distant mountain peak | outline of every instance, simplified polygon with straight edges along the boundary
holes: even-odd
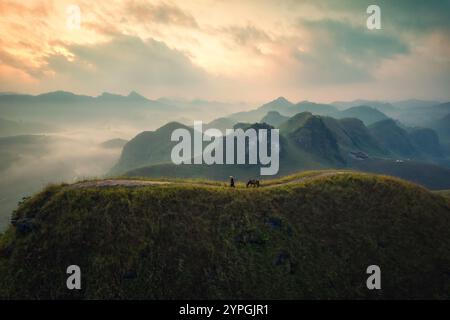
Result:
[[[299,102],[295,105],[316,105],[319,103],[308,101],[309,100],[304,100]]]
[[[377,110],[377,109],[372,106],[368,105],[363,105],[365,104],[361,105],[360,105],[348,108],[349,109],[344,109],[347,110],[367,110],[379,112],[381,112]]]
[[[283,97],[278,97],[278,98],[261,106],[259,109],[265,111],[271,111],[275,110],[277,111],[281,111],[294,105],[292,103]]]
[[[128,96],[128,98],[136,99],[145,100],[149,100],[143,96],[135,91],[131,91]]]
[[[179,122],[175,121],[170,121],[172,122],[167,123],[156,130],[157,132],[161,132],[172,131],[176,129],[181,128],[187,129],[189,128],[185,125]]]
[[[371,125],[374,126],[393,126],[398,127],[398,124],[394,119],[388,118],[376,122]]]
[[[286,97],[281,96],[279,97],[274,100],[270,102],[269,101],[269,105],[271,103],[283,104],[287,104],[291,105],[294,104],[285,98]]]
[[[55,91],[44,93],[37,96],[44,97],[48,97],[52,96],[56,97],[57,96],[61,97],[72,96],[70,97],[75,96],[75,94],[71,92],[61,90]]]
[[[107,92],[104,92],[99,96],[96,98],[104,99],[108,99],[112,100],[119,99],[129,99],[141,101],[148,101],[148,99],[138,93],[134,91],[131,91],[127,96],[119,94]]]
[[[122,97],[121,95],[108,92],[104,92],[98,97],[105,98],[121,97]]]
[[[289,117],[285,116],[284,116],[279,112],[275,110],[271,110],[273,111],[268,111],[268,112],[261,120],[261,122],[266,123],[272,126],[277,127],[281,124],[289,119]]]

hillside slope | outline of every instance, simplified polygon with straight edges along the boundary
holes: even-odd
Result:
[[[277,111],[270,111],[258,122],[265,123],[266,123],[276,128],[278,128],[281,124],[289,119],[290,118],[282,115]]]
[[[366,125],[370,125],[379,121],[385,120],[389,118],[385,114],[374,108],[367,106],[357,106],[341,111],[337,116],[337,118],[355,118],[359,119],[365,123]]]
[[[333,116],[339,113],[338,109],[332,105],[316,103],[307,101],[303,101],[296,104],[294,104],[282,97],[280,97],[268,103],[267,103],[256,109],[248,111],[235,113],[229,116],[230,118],[234,119],[238,122],[253,122],[260,121],[267,113],[271,111],[275,111],[279,113],[283,116],[291,117],[299,113],[305,112],[309,112],[318,115],[322,115]]]
[[[14,216],[14,224],[0,239],[0,297],[44,299],[66,298],[101,299],[148,299],[303,298],[310,299],[361,298],[378,299],[401,298],[447,298],[450,291],[450,204],[442,197],[417,186],[394,179],[370,175],[341,173],[298,181],[299,176],[288,177],[279,181],[292,182],[270,188],[248,189],[238,186],[235,190],[212,183],[180,184],[174,183],[135,187],[91,187],[51,186],[21,205]],[[382,291],[366,290],[366,268],[373,264],[380,265],[382,272]],[[82,290],[66,290],[66,267],[73,264],[79,265],[82,271]]]
[[[444,117],[432,123],[431,126],[438,134],[441,140],[446,143],[450,142],[450,113]]]
[[[147,165],[162,163],[166,163],[171,161],[171,149],[179,142],[171,141],[171,134],[175,129],[182,128],[187,130],[192,133],[193,129],[176,122],[170,122],[154,131],[146,131],[142,132],[125,144],[118,162],[111,170],[112,174],[122,173],[131,169]]]
[[[368,126],[371,133],[385,149],[390,150],[392,153],[401,157],[413,157],[418,156],[418,152],[415,148],[409,136],[407,131],[402,128],[392,119],[380,121]]]
[[[387,159],[368,159],[364,161],[353,161],[349,164],[353,169],[371,173],[387,175],[396,177],[422,185],[431,190],[437,190],[448,189],[450,186],[450,169],[425,162],[405,160],[399,161]]]
[[[406,179],[433,189],[450,188],[449,170],[445,167],[447,163],[437,136],[433,130],[420,128],[404,129],[392,120],[384,120],[366,127],[362,121],[355,118],[336,119],[331,117],[315,115],[309,112],[299,113],[280,124],[280,169],[277,176],[291,174],[300,170],[354,168],[365,171],[391,175]],[[187,127],[176,123],[171,123],[153,132],[143,132],[131,140],[124,148],[119,163],[110,171],[110,176],[124,175],[133,177],[140,176],[152,178],[166,177],[179,178],[202,178],[220,180],[226,179],[231,175],[243,180],[260,176],[260,165],[187,165],[178,166],[171,163],[170,158],[171,149],[176,142],[169,141],[171,130],[180,127]],[[428,165],[424,163],[421,167],[424,171],[416,172],[417,166],[406,163],[400,171],[390,169],[398,167],[396,160],[409,158],[432,163]],[[255,123],[238,123],[233,127],[245,129],[252,126],[256,131],[259,127],[267,127],[267,124]],[[432,168],[431,172],[427,167]]]

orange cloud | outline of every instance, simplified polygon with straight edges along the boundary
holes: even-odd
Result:
[[[5,16],[10,15],[16,15],[21,16],[25,15],[42,16],[48,16],[51,11],[51,2],[46,1],[42,2],[43,1],[39,2],[32,6],[27,6],[17,2],[7,1],[2,1],[0,4],[0,14]]]
[[[350,95],[364,87],[369,91],[376,86],[383,88],[394,68],[382,68],[394,60],[398,66],[398,86],[389,85],[399,91],[401,87],[414,93],[419,90],[430,91],[437,87],[430,78],[447,85],[449,77],[448,31],[448,19],[443,18],[448,10],[436,1],[431,1],[423,21],[410,20],[415,11],[408,9],[410,1],[398,0],[403,5],[408,4],[396,20],[386,20],[383,31],[377,34],[366,32],[364,21],[365,9],[351,2],[324,0],[286,1],[280,2],[269,0],[224,1],[208,0],[187,1],[183,0],[57,0],[0,0],[0,61],[3,65],[0,71],[9,76],[13,69],[21,73],[21,79],[28,77],[38,81],[41,88],[55,90],[64,84],[66,89],[77,88],[81,91],[90,90],[100,92],[109,88],[116,89],[131,84],[144,93],[154,92],[156,84],[164,92],[180,91],[180,95],[201,96],[208,94],[214,98],[226,97],[260,99],[264,93],[268,98],[294,92],[297,96],[290,95],[294,100],[321,97],[333,87],[339,87],[338,93],[346,92]],[[209,88],[196,90],[180,84],[183,72],[164,67],[166,59],[155,50],[150,52],[137,41],[147,45],[155,41],[165,48],[165,54],[177,53],[183,56],[184,74],[197,74],[191,70],[200,70],[208,85],[215,88],[215,93]],[[428,80],[418,82],[413,88],[411,78],[401,61],[412,56],[426,70],[430,70]],[[72,31],[67,28],[67,5],[77,3],[81,10],[81,28]],[[136,39],[135,45],[108,48],[107,43],[115,43],[124,36]],[[419,60],[417,53],[422,47],[431,58]],[[384,16],[399,10],[391,6]],[[404,29],[410,24],[416,25],[412,32]],[[89,74],[94,70],[101,70],[101,76]],[[125,74],[129,79],[128,84],[121,81]],[[93,59],[87,53],[99,55]],[[438,89],[445,95],[449,90]],[[151,68],[153,72],[140,72]]]
[[[153,23],[170,24],[177,25],[185,27],[198,28],[197,22],[193,16],[174,5],[162,3],[155,5],[151,4],[147,2],[139,1],[130,1],[126,6],[126,12],[136,19],[144,24],[148,22]]]

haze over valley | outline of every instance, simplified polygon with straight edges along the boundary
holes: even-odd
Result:
[[[1,174],[1,227],[5,228],[12,212],[22,197],[29,196],[49,183],[70,182],[115,175],[203,178],[225,180],[231,174],[242,180],[258,176],[256,167],[191,165],[174,167],[170,159],[170,152],[175,143],[169,140],[172,131],[180,127],[191,127],[194,120],[203,120],[206,128],[217,128],[223,132],[236,126],[246,128],[262,123],[281,130],[280,176],[300,170],[324,168],[348,168],[398,176],[434,189],[450,189],[450,140],[449,125],[450,103],[411,100],[397,102],[355,101],[326,104],[304,101],[296,103],[281,97],[257,107],[241,103],[234,105],[228,103],[201,101],[186,101],[182,103],[165,99],[150,100],[135,92],[125,96],[110,94],[93,97],[58,91],[35,96],[14,94],[0,94],[0,118],[3,123],[0,140]]]

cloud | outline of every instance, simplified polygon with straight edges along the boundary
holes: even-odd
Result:
[[[229,25],[218,29],[213,32],[218,36],[223,39],[222,42],[227,49],[235,52],[236,53],[240,51],[245,55],[256,55],[260,56],[265,54],[263,49],[272,43],[273,41],[270,35],[264,30],[248,22],[246,25]]]
[[[0,15],[4,16],[11,15],[24,16],[22,15],[39,16],[48,16],[51,10],[51,5],[48,1],[40,2],[33,6],[27,6],[20,3],[15,2],[11,1],[0,1]]]
[[[408,45],[399,38],[386,33],[369,31],[368,29],[359,27],[343,21],[326,19],[322,20],[299,20],[299,28],[307,30],[309,35],[309,40],[306,45],[306,49],[294,49],[292,54],[300,64],[301,74],[309,82],[315,84],[319,83],[326,84],[341,84],[371,80],[373,71],[382,62],[400,55],[407,55],[410,50]]]
[[[89,29],[97,34],[107,36],[112,36],[112,37],[121,35],[121,33],[115,24],[103,21],[102,23],[92,21],[88,21],[83,23],[83,28]]]
[[[223,28],[223,31],[231,36],[236,43],[243,46],[260,42],[267,42],[271,41],[270,36],[263,30],[258,28],[253,25],[248,24],[248,25],[243,27],[241,26],[231,26]]]
[[[174,25],[192,28],[196,28],[199,26],[193,16],[174,5],[170,5],[165,3],[154,5],[150,3],[142,1],[133,1],[126,4],[126,12],[136,20],[143,23],[157,23],[169,25]]]
[[[7,168],[1,171],[0,190],[0,232],[6,228],[12,211],[16,208],[17,204],[22,197],[31,195],[39,191],[49,183],[72,182],[86,178],[101,177],[112,167],[119,157],[121,149],[105,149],[98,146],[99,140],[91,142],[92,138],[107,136],[103,130],[89,130],[86,136],[67,133],[68,138],[54,136],[50,137],[36,147],[41,152],[37,152],[32,148],[21,148],[17,145],[8,146],[12,149],[6,149],[6,153],[16,149],[21,151],[15,158],[14,162]],[[110,136],[107,138],[115,138],[118,136]]]
[[[449,31],[450,25],[450,21],[448,18],[448,12],[450,12],[450,0],[429,0],[425,1],[421,0],[357,0],[359,1],[351,0],[304,0],[300,2],[295,0],[289,0],[291,5],[296,8],[308,6],[317,8],[321,11],[323,15],[329,18],[335,18],[341,16],[351,18],[363,24],[367,16],[366,9],[369,5],[376,4],[381,8],[383,29],[389,32],[406,32],[420,35],[436,31]]]
[[[85,90],[89,87],[99,88],[110,91],[123,92],[134,90],[149,91],[159,87],[173,88],[188,87],[194,87],[204,82],[207,74],[201,69],[192,64],[188,57],[182,52],[172,49],[162,42],[151,39],[145,41],[133,36],[120,35],[113,38],[108,42],[91,45],[83,45],[69,44],[64,47],[72,54],[73,58],[60,54],[52,54],[47,57],[47,68],[55,73],[55,81],[62,83],[69,83]]]
[[[391,57],[398,54],[405,54],[409,52],[408,45],[401,40],[401,39],[383,32],[369,31],[371,30],[340,21],[327,19],[318,21],[301,21],[299,25],[305,26],[315,39],[319,46],[324,45],[331,45],[336,49],[329,53],[333,55],[337,53],[343,54],[350,57],[360,59],[380,60]]]
[[[27,74],[33,77],[37,78],[41,78],[43,75],[43,70],[39,68],[34,67],[30,65],[23,59],[21,59],[11,54],[4,50],[0,49],[0,62],[5,65],[11,67],[15,69],[21,70]]]
[[[304,99],[306,94],[311,99],[328,100],[327,95],[331,92],[349,92],[348,96],[357,95],[364,86],[370,93],[376,86],[380,98],[389,99],[384,94],[392,91],[392,83],[388,85],[389,77],[393,77],[393,64],[405,68],[419,64],[428,81],[419,82],[411,78],[412,71],[395,68],[396,92],[415,94],[419,91],[428,92],[441,92],[440,96],[448,96],[448,90],[441,89],[442,80],[450,68],[449,52],[450,44],[450,0],[301,0],[199,1],[165,0],[144,1],[138,0],[90,2],[86,0],[76,0],[82,10],[82,29],[69,31],[65,27],[66,3],[41,0],[26,2],[5,0],[0,2],[1,26],[4,31],[0,44],[0,79],[9,79],[0,83],[3,90],[35,93],[60,89],[92,94],[108,91],[124,93],[135,89],[148,96],[167,95],[237,100],[248,99],[259,102],[268,97],[291,94],[292,99]],[[381,8],[382,30],[370,31],[366,29],[367,7],[371,4],[378,4]],[[44,19],[39,14],[48,14]]]

